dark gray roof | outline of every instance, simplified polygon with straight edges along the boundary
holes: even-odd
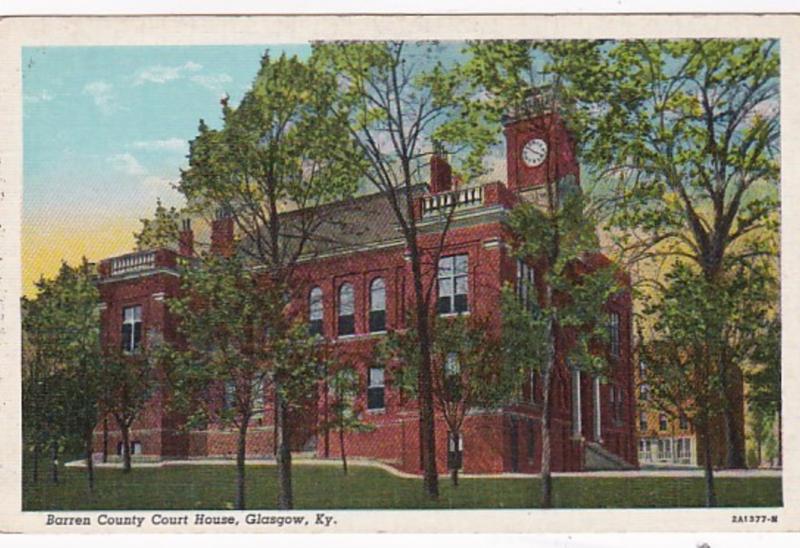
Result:
[[[319,206],[316,210],[296,210],[281,214],[282,230],[288,246],[294,246],[303,232],[302,227],[304,222],[312,227],[311,235],[305,243],[302,256],[313,256],[345,252],[362,248],[377,246],[400,240],[403,236],[400,230],[395,214],[385,193],[373,193]],[[421,184],[411,188],[415,199],[427,191],[427,185]],[[397,196],[404,202],[404,196]]]

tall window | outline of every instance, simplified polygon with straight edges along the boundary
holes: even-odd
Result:
[[[618,313],[612,312],[609,316],[609,324],[608,324],[610,343],[610,349],[612,357],[618,358],[620,354],[620,318]]]
[[[370,301],[369,332],[378,332],[385,331],[386,327],[386,295],[385,284],[382,278],[377,278],[372,281],[370,288]]]
[[[340,287],[339,293],[338,314],[338,335],[351,335],[355,333],[354,311],[355,311],[354,298],[354,290],[352,284],[346,283]]]
[[[142,306],[130,306],[123,309],[122,340],[122,351],[125,353],[135,353],[140,349],[142,332]]]
[[[689,425],[688,424],[688,420],[687,416],[683,413],[681,413],[679,417],[679,421],[680,429],[683,430],[687,430]]]
[[[644,410],[640,412],[639,421],[639,429],[642,433],[643,432],[647,431],[648,427],[647,414]]]
[[[441,314],[468,312],[468,255],[457,255],[453,256],[440,258],[438,266],[438,293],[437,312]]]
[[[517,294],[519,301],[527,310],[531,310],[536,304],[535,279],[535,270],[531,267],[522,259],[517,259]]]
[[[377,367],[371,367],[368,374],[367,403],[367,408],[371,410],[385,409],[384,392],[384,369]]]
[[[664,413],[660,413],[659,416],[659,430],[662,431],[666,431],[668,427],[668,422],[667,417]]]
[[[236,386],[235,382],[231,380],[227,380],[224,385],[223,400],[223,410],[229,410],[233,409],[236,405]]]
[[[649,385],[644,380],[647,374],[646,371],[646,364],[644,361],[640,361],[639,368],[639,393],[641,401],[648,401],[650,392]]]
[[[324,317],[323,296],[322,288],[314,287],[309,294],[309,331],[311,335],[323,335],[323,321]]]

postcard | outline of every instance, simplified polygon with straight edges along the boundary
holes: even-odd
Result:
[[[230,16],[19,18],[1,20],[0,184],[0,407],[2,415],[0,531],[41,533],[626,532],[797,531],[798,379],[793,367],[798,297],[795,218],[800,80],[798,17],[740,15],[502,16]]]

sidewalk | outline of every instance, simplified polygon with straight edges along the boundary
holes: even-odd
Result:
[[[703,477],[704,471],[700,468],[675,469],[663,470],[650,468],[641,470],[617,471],[555,472],[552,477],[609,478],[638,478],[657,477],[682,478]],[[133,462],[133,468],[157,468],[177,466],[199,466],[218,465],[233,466],[236,462],[232,459],[194,459],[190,460],[167,460],[152,462]],[[715,470],[714,477],[720,478],[782,477],[782,469],[749,469],[747,470]],[[348,458],[348,466],[365,466],[379,468],[397,477],[410,479],[421,478],[421,475],[406,473],[386,464],[372,460],[353,458]],[[497,478],[501,479],[528,478],[538,478],[539,474],[503,473],[501,474],[459,474],[459,478],[468,479],[473,478],[484,479]],[[292,458],[292,464],[305,465],[341,466],[341,461],[336,459]],[[275,466],[275,459],[260,458],[247,459],[247,466]],[[122,468],[122,462],[95,463],[95,468]],[[85,468],[85,460],[76,460],[64,464],[67,468]],[[447,478],[450,474],[441,474],[440,477]]]

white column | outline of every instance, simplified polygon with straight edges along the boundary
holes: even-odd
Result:
[[[600,379],[598,375],[593,378],[593,385],[594,423],[594,441],[598,442],[598,443],[602,441],[601,403],[600,393]]]
[[[573,435],[575,437],[580,437],[582,434],[582,423],[581,400],[581,375],[580,371],[576,368],[572,370],[572,395]]]

